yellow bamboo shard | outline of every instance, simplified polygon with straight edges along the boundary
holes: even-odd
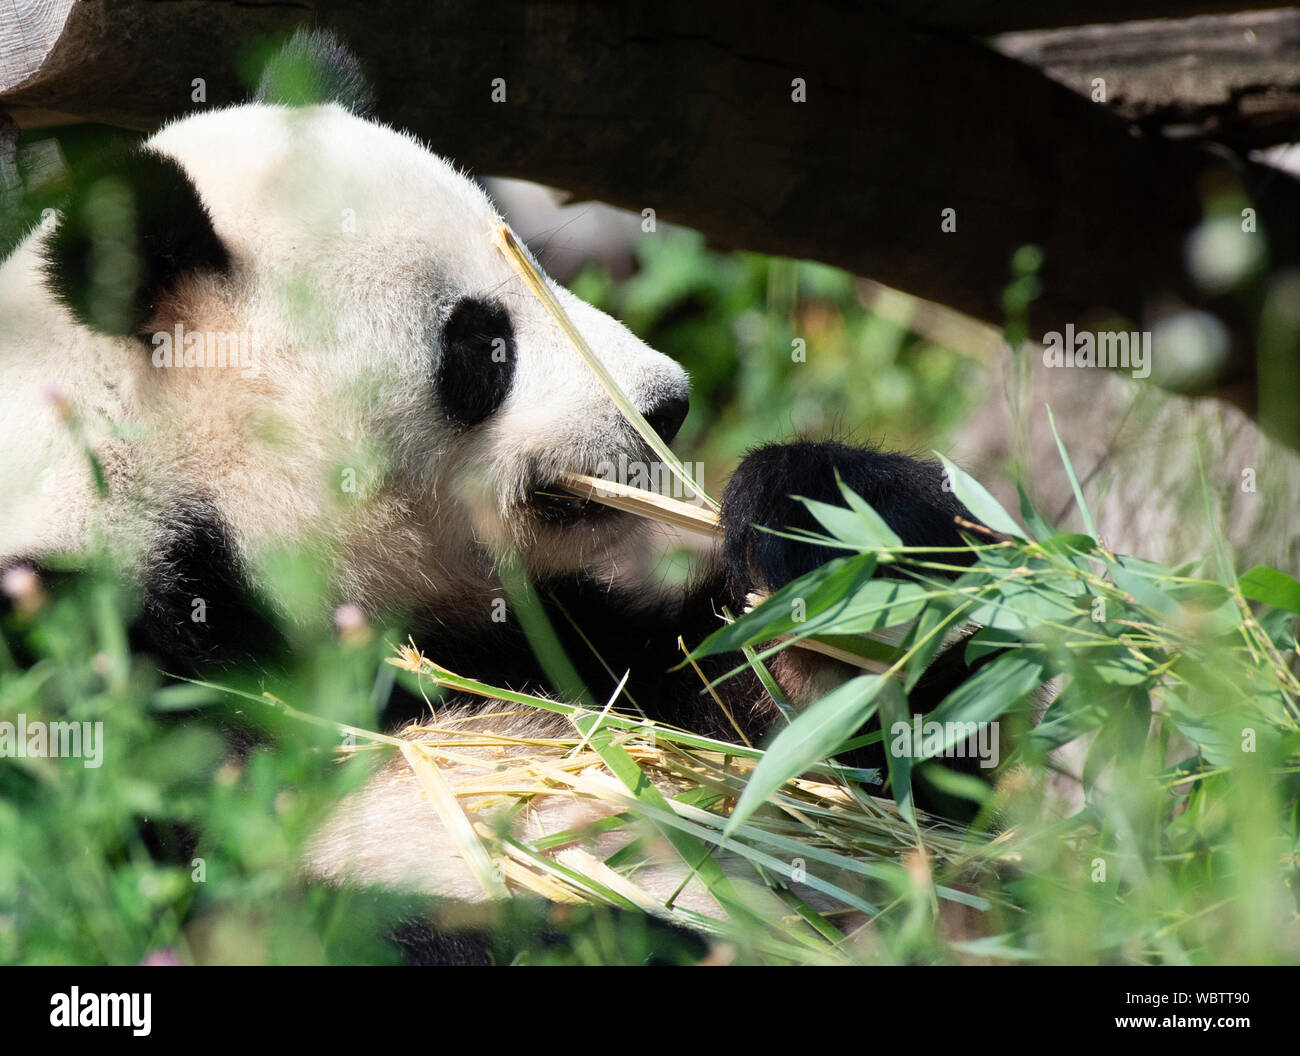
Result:
[[[557,483],[576,496],[657,521],[716,537],[722,536],[719,516],[713,511],[651,492],[585,474],[566,472],[557,477]]]
[[[507,224],[500,220],[493,231],[493,240],[499,250],[555,320],[621,412],[655,453],[681,482],[716,512],[720,505],[696,483],[678,459],[628,399],[567,314],[536,267],[514,237]]]
[[[410,742],[402,742],[401,750],[408,764],[425,790],[435,811],[448,834],[456,841],[464,861],[489,899],[509,898],[509,892],[494,868],[491,857],[461,806],[454,792],[434,762],[427,757],[419,746]]]
[[[889,670],[889,665],[871,658],[865,657],[810,636],[791,643],[797,648],[817,653],[868,673],[881,674]],[[778,640],[786,640],[789,636],[778,636]]]

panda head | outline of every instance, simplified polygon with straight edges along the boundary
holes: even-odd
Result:
[[[45,280],[72,327],[90,333],[119,376],[110,380],[131,420],[119,488],[160,512],[197,502],[214,514],[245,565],[270,546],[311,540],[331,565],[340,596],[370,604],[435,600],[474,587],[501,551],[514,550],[534,574],[562,573],[592,562],[628,531],[628,520],[604,508],[553,497],[555,477],[563,471],[595,472],[604,461],[652,458],[556,324],[493,244],[498,214],[480,187],[410,136],[368,119],[339,101],[297,107],[258,101],[175,120],[134,152],[81,177],[58,226],[43,244]],[[685,372],[615,321],[558,286],[553,288],[562,305],[630,399],[664,437],[671,440],[685,415],[689,391]],[[213,346],[228,345],[225,367],[214,361]]]

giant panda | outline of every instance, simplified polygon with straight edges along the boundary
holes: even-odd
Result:
[[[679,638],[695,645],[756,592],[773,591],[834,555],[766,530],[814,526],[797,495],[840,504],[839,478],[868,500],[908,545],[963,547],[958,522],[975,520],[950,491],[939,466],[897,453],[831,442],[778,442],[751,452],[730,477],[722,501],[723,544],[687,588],[655,595],[620,584],[614,556],[634,544],[643,522],[602,505],[556,495],[557,474],[653,456],[490,240],[499,213],[477,183],[409,136],[370,118],[354,61],[326,35],[299,34],[279,61],[308,60],[320,97],[306,106],[280,102],[270,76],[253,102],[181,117],[132,150],[78,174],[56,224],[37,226],[0,267],[0,567],[42,569],[56,556],[107,543],[141,602],[134,634],[168,672],[273,661],[294,606],[257,575],[263,555],[287,544],[310,547],[333,606],[352,605],[373,620],[404,619],[421,650],[455,672],[501,687],[555,693],[513,614],[499,622],[502,554],[516,555],[582,680],[603,701],[626,670],[635,699],[652,720],[731,740],[737,732],[680,661]],[[321,881],[407,888],[443,898],[475,898],[472,881],[397,763],[339,806],[307,848],[303,872]],[[689,382],[683,368],[557,284],[552,290],[620,386],[666,442],[688,414]],[[773,729],[776,708],[757,679],[743,674],[721,684],[730,715],[756,744]],[[783,652],[774,672],[796,707],[841,676],[831,663]],[[244,357],[184,366],[184,334],[248,334]],[[958,650],[950,650],[911,696],[914,708],[931,708],[966,672]],[[384,721],[395,730],[424,713],[422,701],[405,695],[390,702]],[[441,714],[472,723],[485,704],[450,700]],[[205,599],[206,620],[191,620],[195,598]],[[734,667],[736,656],[707,664],[710,673]],[[544,731],[554,718],[517,719]]]

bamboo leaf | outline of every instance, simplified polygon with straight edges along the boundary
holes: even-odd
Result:
[[[1026,532],[981,484],[942,455],[936,452],[944,466],[954,494],[981,523],[993,530],[1022,539],[1026,537]]]
[[[1087,534],[1096,540],[1098,534],[1090,511],[1085,501],[1077,475],[1057,429],[1050,405],[1047,409],[1050,426],[1077,505],[1084,523]]]
[[[1041,541],[1046,539],[1056,534],[1052,528],[1033,506],[1022,485],[1018,481],[1017,488],[1021,517],[1031,532],[1034,538]]]
[[[814,617],[833,604],[843,607],[859,585],[869,580],[875,568],[875,558],[869,554],[833,559],[781,588],[752,610],[709,635],[691,654],[697,658],[738,650],[747,643],[764,641],[790,631],[800,623],[796,616]]]
[[[881,721],[890,786],[900,813],[916,832],[918,828],[912,785],[913,756],[909,750],[895,752],[889,733],[898,723],[908,724],[910,715],[906,699],[898,692],[896,685],[883,693],[880,699]]]
[[[1259,565],[1252,568],[1242,575],[1238,582],[1243,595],[1253,600],[1290,612],[1300,614],[1300,582],[1285,574],[1268,566]]]
[[[729,835],[788,780],[829,756],[867,721],[876,709],[876,699],[885,681],[880,675],[861,675],[849,681],[818,701],[801,714],[774,739],[750,777],[723,833]]]
[[[1009,652],[992,661],[950,693],[925,719],[946,725],[941,750],[945,751],[957,742],[960,729],[969,723],[981,724],[993,721],[1009,710],[1045,680],[1044,664],[1035,659]],[[938,752],[928,751],[921,757],[928,758]]]

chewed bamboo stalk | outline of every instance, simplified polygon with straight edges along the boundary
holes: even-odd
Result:
[[[560,475],[557,482],[576,496],[657,521],[720,538],[721,526],[717,512],[648,491],[585,474],[567,472]]]

